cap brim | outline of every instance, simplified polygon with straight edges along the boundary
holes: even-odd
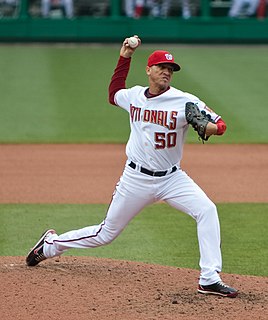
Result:
[[[168,64],[172,65],[174,71],[179,71],[181,69],[180,65],[176,64],[178,63],[173,62],[161,61],[162,62],[158,62],[158,63],[154,65],[164,64]]]
[[[174,63],[172,64],[174,67],[174,71],[179,71],[181,68],[178,64]]]

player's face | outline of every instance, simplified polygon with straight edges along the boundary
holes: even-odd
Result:
[[[149,76],[150,87],[154,86],[154,88],[158,89],[159,92],[166,90],[170,83],[173,73],[173,68],[171,64],[160,64],[158,65],[154,65],[150,67],[147,67],[146,71],[148,76]]]

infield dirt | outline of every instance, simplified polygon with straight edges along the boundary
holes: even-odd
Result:
[[[261,277],[224,274],[224,281],[240,290],[238,297],[234,299],[200,295],[196,291],[199,271],[133,262],[81,257],[63,257],[46,261],[34,268],[26,267],[24,257],[0,257],[0,318],[4,320],[44,319],[71,320],[101,319],[130,320],[222,319],[261,320],[267,319],[268,309],[268,277]],[[124,145],[1,145],[0,170],[1,174],[0,195],[0,203],[109,203],[115,184],[121,175],[125,161]],[[268,148],[264,145],[186,145],[182,167],[198,183],[214,202],[268,202],[267,194],[268,186]]]

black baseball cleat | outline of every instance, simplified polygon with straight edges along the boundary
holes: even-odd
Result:
[[[57,233],[54,231],[56,230],[50,229],[46,231],[45,231],[34,247],[31,250],[28,254],[26,258],[26,264],[29,266],[35,266],[41,262],[42,261],[47,259],[44,255],[43,250],[44,242],[48,235]]]
[[[210,285],[206,285],[202,286],[199,284],[198,291],[199,293],[206,294],[212,294],[221,296],[226,297],[235,298],[238,294],[238,290],[234,289],[235,288],[230,287],[221,281],[215,283]]]

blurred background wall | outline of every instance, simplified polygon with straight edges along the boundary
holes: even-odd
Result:
[[[69,42],[116,42],[129,35],[137,34],[147,42],[188,43],[268,43],[268,0],[134,0],[10,0],[0,0],[0,42],[11,42],[17,41],[26,42],[58,41]]]

